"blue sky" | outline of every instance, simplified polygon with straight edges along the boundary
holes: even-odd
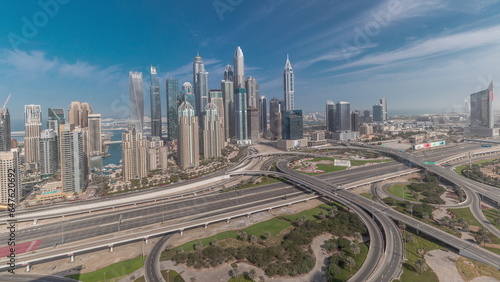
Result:
[[[261,96],[283,98],[282,75],[286,54],[290,55],[296,78],[296,107],[308,111],[323,111],[326,100],[351,102],[351,109],[368,109],[382,97],[388,98],[389,114],[449,112],[461,110],[470,93],[486,88],[490,80],[500,77],[500,2],[495,0],[443,0],[309,1],[289,0],[255,1],[246,0],[174,1],[160,0],[138,1],[125,0],[95,1],[56,0],[24,1],[3,1],[0,22],[0,104],[10,93],[14,93],[8,106],[14,121],[22,120],[23,104],[42,104],[44,119],[47,107],[61,107],[67,110],[72,100],[91,102],[94,111],[108,117],[128,117],[128,71],[142,71],[145,75],[145,87],[149,85],[148,69],[150,64],[156,65],[162,79],[161,90],[164,96],[164,78],[172,76],[181,82],[192,80],[192,61],[198,51],[202,57],[210,77],[210,88],[219,88],[225,64],[231,63],[236,46],[241,46],[245,56],[246,74],[254,76],[260,84]],[[149,91],[145,88],[145,113],[149,114]]]

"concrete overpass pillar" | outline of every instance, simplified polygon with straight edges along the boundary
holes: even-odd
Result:
[[[114,245],[108,245],[110,253],[111,252],[113,252],[114,251],[113,246]]]
[[[148,241],[148,237],[144,237],[145,242],[147,245]]]
[[[33,221],[33,225],[36,225],[38,220],[39,219],[34,219]]]
[[[208,225],[208,223],[205,223],[204,226],[205,229],[207,229]]]
[[[226,223],[229,223],[230,222],[230,218],[227,218],[226,221]]]
[[[69,257],[70,255],[70,262],[74,262],[74,254],[70,253],[72,254],[68,254]]]
[[[268,209],[269,214],[270,213],[272,209],[270,209],[272,208]]]
[[[183,233],[184,229],[180,229],[180,234],[183,235]]]
[[[26,267],[26,272],[30,272],[31,266],[30,268],[30,264],[27,264]]]

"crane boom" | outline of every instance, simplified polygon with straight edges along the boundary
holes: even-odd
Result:
[[[12,94],[10,93],[5,102],[2,108],[5,108]]]

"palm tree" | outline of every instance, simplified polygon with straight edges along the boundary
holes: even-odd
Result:
[[[427,265],[423,259],[420,259],[415,262],[415,267],[419,270],[419,274],[422,274],[422,272],[427,270]]]

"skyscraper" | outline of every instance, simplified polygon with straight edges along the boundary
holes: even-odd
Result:
[[[157,76],[157,72],[155,67],[151,65],[150,68],[151,77],[150,94],[150,105],[151,127],[151,136],[156,136],[161,138],[162,134],[161,107],[161,100],[159,83],[159,79]]]
[[[103,151],[102,150],[102,141],[101,132],[102,134],[101,125],[101,114],[90,114],[88,117],[88,144],[87,148],[89,156],[94,156],[101,155]]]
[[[30,164],[34,163],[38,163],[40,159],[40,151],[39,146],[41,127],[41,105],[25,105],[25,136],[24,140],[25,156],[25,163]]]
[[[208,72],[205,70],[203,62],[201,58],[198,53],[194,60],[193,67],[193,71],[194,93],[196,101],[196,105],[194,105],[196,110],[195,114],[201,117],[205,109],[205,107],[208,103],[209,97]]]
[[[232,81],[222,80],[221,83],[221,88],[224,102],[225,128],[225,138],[233,138],[235,135],[235,128],[234,124],[235,120],[234,101],[234,86],[233,88],[234,83]]]
[[[135,127],[131,126],[128,131],[127,131],[122,134],[122,149],[123,171],[123,179],[126,181],[133,179],[140,179],[147,176],[147,161],[147,141],[143,139],[142,133],[136,131]]]
[[[325,115],[326,123],[326,130],[330,132],[334,132],[335,130],[335,109],[336,107],[334,102],[329,100],[328,100],[326,104],[326,117]]]
[[[491,129],[494,127],[493,110],[492,103],[494,99],[493,88],[493,81],[491,81],[487,89],[474,93],[470,95],[470,104],[471,108],[470,117],[470,127],[477,128],[487,128]]]
[[[227,64],[229,65],[226,65],[224,73],[224,79],[225,81],[229,81],[233,82],[234,80],[234,75],[231,65]]]
[[[259,103],[259,110],[260,122],[259,120],[260,126],[260,132],[261,132],[265,135],[267,132],[267,100],[265,96],[260,96]]]
[[[383,115],[383,119],[384,121],[388,119],[387,104],[387,99],[385,98],[380,98],[380,101],[379,101],[382,106]]]
[[[56,108],[48,108],[48,114],[47,127],[48,129],[52,129],[57,134],[59,134],[60,126],[61,124],[65,124],[65,116],[64,109]]]
[[[74,101],[70,103],[70,107],[68,111],[68,121],[70,124],[74,124],[76,126],[80,126],[79,121],[80,123],[80,115],[81,107],[81,103],[77,101]]]
[[[167,148],[164,144],[162,139],[156,136],[152,136],[146,140],[147,152],[147,171],[162,169],[160,170],[166,170],[168,165],[168,153]]]
[[[11,127],[10,116],[9,112],[7,108],[0,108],[0,151],[10,151],[11,147]]]
[[[234,54],[234,89],[235,91],[239,89],[245,88],[245,81],[244,76],[245,78],[244,63],[244,56],[242,50],[239,45],[237,47]]]
[[[294,110],[294,75],[293,70],[287,54],[287,58],[286,63],[284,69],[284,93],[285,109],[286,111],[293,110]]]
[[[178,129],[177,125],[178,121],[177,110],[180,103],[181,98],[179,94],[179,89],[178,80],[173,78],[167,78],[166,82],[167,114],[168,138],[170,141],[177,140],[178,134]]]
[[[275,139],[281,139],[282,137],[282,105],[281,101],[276,98],[272,98],[270,102],[270,129],[272,134],[272,138]]]
[[[259,131],[260,127],[259,120],[259,113],[257,108],[253,107],[248,107],[247,110],[247,121],[248,139],[249,139],[253,142],[255,142],[259,137]]]
[[[81,128],[85,128],[88,127],[88,115],[93,113],[92,109],[89,103],[85,102],[83,102],[80,107],[81,109],[79,115],[79,125]]]
[[[383,105],[379,104],[375,104],[374,106],[373,104],[373,121],[376,122],[383,122],[384,120],[384,118]]]
[[[196,111],[196,99],[194,94],[193,93],[193,88],[191,84],[192,83],[186,82],[182,84],[181,94],[182,96],[181,103],[185,101],[189,102],[195,111],[195,115],[199,114]],[[178,107],[177,110],[178,112]]]
[[[241,144],[245,144],[248,140],[247,121],[246,88],[240,88],[235,90],[234,95],[235,120],[235,136],[237,143]]]
[[[41,132],[40,141],[40,171],[41,175],[50,175],[54,174],[57,170],[59,166],[58,145],[58,137],[56,132],[52,129],[46,129]]]
[[[351,131],[359,131],[359,126],[360,122],[359,121],[360,115],[359,111],[356,110],[351,112]]]
[[[205,113],[203,117],[203,150],[202,154],[205,159],[213,158],[217,158],[221,156],[221,149],[222,151],[221,142],[221,135],[220,117],[217,111],[217,106],[213,103],[208,103],[205,109]]]
[[[257,108],[258,106],[258,102],[257,104],[260,95],[259,92],[259,86],[256,79],[250,76],[251,77],[248,77],[245,83],[245,85],[247,96],[247,106],[250,108]]]
[[[302,110],[293,110],[289,111],[285,111],[283,114],[282,124],[282,138],[286,140],[297,140],[303,138],[303,119]]]
[[[194,110],[190,103],[185,101],[178,107],[178,127],[179,131],[178,144],[178,161],[180,169],[185,169],[191,167],[195,167],[199,166],[199,130],[198,119],[195,115]]]
[[[130,90],[130,122],[136,129],[136,131],[142,133],[143,129],[144,117],[144,100],[143,77],[142,72],[129,72]]]
[[[79,193],[85,190],[87,177],[86,158],[83,148],[84,147],[82,133],[80,128],[75,129],[74,124],[63,124],[60,129],[61,136],[60,137],[60,157],[61,177],[63,185],[63,191],[66,193]]]
[[[338,102],[336,103],[335,114],[335,131],[350,131],[351,129],[350,105],[350,103],[348,102]]]
[[[372,122],[372,119],[370,110],[364,110],[363,113],[363,122],[368,123]]]
[[[220,144],[220,148],[224,148],[225,146],[225,125],[226,121],[225,118],[224,101],[222,91],[218,89],[212,89],[214,90],[210,90],[210,102],[214,104],[215,104],[219,121],[219,130],[222,132],[219,132],[219,137],[218,137]]]
[[[0,203],[9,203],[9,198],[14,200],[17,205],[21,196],[20,174],[18,153],[17,149],[13,149],[8,151],[0,151]],[[10,194],[8,190],[13,188],[15,189],[13,198]]]

